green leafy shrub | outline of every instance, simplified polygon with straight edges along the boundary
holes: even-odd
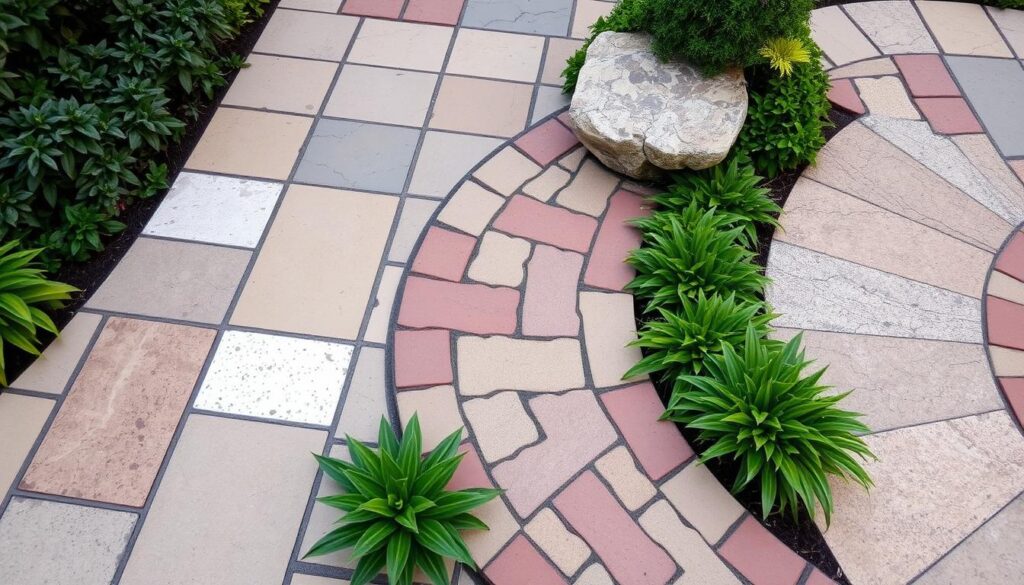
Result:
[[[222,0],[230,25],[235,29],[239,29],[243,26],[261,17],[265,11],[265,7],[269,0]]]
[[[39,355],[38,330],[59,334],[56,326],[44,310],[59,308],[77,289],[68,285],[48,280],[44,271],[35,260],[40,253],[39,249],[17,251],[20,243],[16,240],[0,245],[0,386],[7,386],[4,353],[8,345],[33,355]]]
[[[365,585],[385,567],[391,585],[411,585],[415,569],[418,565],[434,585],[449,585],[443,558],[448,557],[475,568],[475,564],[458,530],[487,529],[487,525],[468,512],[498,496],[501,490],[474,488],[451,492],[444,490],[464,456],[457,453],[461,429],[448,436],[425,458],[421,458],[422,440],[418,417],[413,415],[401,440],[397,438],[387,421],[382,418],[379,433],[379,449],[375,452],[351,437],[346,437],[352,463],[327,457],[315,456],[323,472],[343,488],[345,494],[320,498],[320,502],[344,511],[340,527],[333,530],[314,544],[306,556],[317,556],[352,547],[352,557],[359,560],[350,584]]]
[[[752,327],[746,333],[742,351],[738,352],[725,342],[722,355],[709,358],[706,375],[686,375],[679,377],[684,387],[672,394],[664,417],[700,431],[699,438],[710,446],[700,455],[703,462],[721,457],[739,461],[739,471],[731,489],[735,494],[756,479],[759,483],[763,516],[767,517],[777,505],[782,513],[789,511],[795,519],[802,505],[813,518],[816,504],[820,504],[828,524],[834,507],[828,475],[851,479],[867,488],[873,484],[859,461],[873,457],[865,442],[855,434],[867,432],[867,427],[858,420],[859,414],[841,410],[837,405],[846,394],[826,395],[828,388],[820,383],[824,368],[805,377],[802,372],[809,364],[800,348],[800,335],[784,344],[763,342]]]
[[[1024,10],[1024,0],[986,0],[974,3],[1008,9],[1020,9]]]

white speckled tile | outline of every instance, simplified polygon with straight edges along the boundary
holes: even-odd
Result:
[[[328,426],[331,424],[348,370],[353,348],[343,344],[239,331],[228,331],[223,336],[195,402],[196,408],[220,412]]]

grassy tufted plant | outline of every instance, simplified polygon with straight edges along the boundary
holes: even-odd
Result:
[[[311,547],[306,557],[322,555],[348,548],[358,563],[351,581],[351,585],[364,585],[386,567],[390,585],[410,585],[417,565],[435,585],[448,585],[448,578],[443,558],[450,558],[475,568],[475,564],[459,532],[468,529],[488,529],[487,525],[468,512],[496,497],[501,490],[474,488],[452,492],[444,490],[464,457],[457,450],[462,430],[456,431],[443,440],[426,458],[421,457],[422,438],[418,417],[413,415],[400,441],[385,419],[381,420],[378,440],[380,446],[375,452],[351,437],[346,437],[352,463],[314,454],[323,472],[343,488],[344,494],[319,498],[320,502],[346,512],[339,522],[343,525],[327,534]]]
[[[847,394],[825,394],[829,388],[820,383],[824,368],[804,377],[803,370],[810,364],[800,349],[801,335],[784,344],[763,342],[751,326],[746,333],[742,351],[738,352],[725,342],[722,354],[706,360],[707,374],[680,376],[682,386],[673,392],[663,418],[681,423],[699,431],[699,439],[709,445],[700,457],[703,461],[727,457],[739,461],[739,470],[731,491],[736,493],[756,479],[760,484],[762,515],[767,516],[775,507],[796,517],[802,507],[813,517],[819,503],[829,524],[833,508],[829,474],[849,479],[867,488],[873,484],[860,463],[873,456],[864,441],[855,434],[867,432],[867,427],[857,419],[862,415],[839,409],[837,405]]]

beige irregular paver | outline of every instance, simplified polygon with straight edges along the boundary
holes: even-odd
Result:
[[[919,0],[916,4],[944,53],[981,56],[1013,57],[981,5],[945,1]]]
[[[71,320],[56,339],[45,349],[41,356],[12,383],[13,388],[56,394],[63,393],[74,371],[93,337],[102,317],[96,314],[79,312]]]
[[[490,187],[498,193],[506,196],[511,195],[526,181],[540,173],[541,168],[515,148],[510,145],[505,148],[489,159],[474,173],[474,177]]]
[[[498,232],[488,231],[482,237],[478,253],[469,267],[468,276],[473,280],[490,284],[517,287],[521,284],[524,274],[524,265],[530,253],[531,247],[530,242],[524,239],[511,237]]]
[[[890,57],[881,57],[858,62],[848,65],[830,70],[829,75],[831,79],[880,76],[885,75],[898,75],[898,70]]]
[[[822,380],[837,392],[853,391],[843,402],[843,408],[864,414],[862,421],[875,432],[905,426],[937,421],[995,410],[1001,407],[1002,403],[988,366],[988,360],[982,345],[928,340],[814,331],[804,331],[802,344],[808,359],[815,360],[812,369],[828,367]],[[798,330],[780,328],[773,334],[774,338],[787,340],[796,335]]]
[[[346,339],[356,339],[367,308],[379,265],[399,201],[395,197],[292,184],[286,195],[231,317],[231,324],[281,331]]]
[[[986,9],[1019,58],[1024,58],[1024,10],[1006,9],[1001,9],[989,6]]]
[[[813,38],[821,47],[829,59],[836,65],[841,65],[880,55],[879,53],[837,5],[814,10],[811,15],[811,26]]]
[[[231,105],[311,115],[317,114],[330,86],[338,66],[333,63],[267,55],[251,54],[247,59],[248,67],[240,70],[221,103],[225,105]]]
[[[397,400],[403,428],[407,425],[412,416],[418,413],[423,437],[423,451],[432,450],[445,438],[456,430],[465,427],[460,413],[454,387],[450,386],[437,386],[421,390],[402,391],[397,393]]]
[[[309,131],[313,119],[301,116],[244,110],[226,107],[217,110],[185,165],[189,169],[282,180],[287,179]]]
[[[614,449],[596,462],[596,468],[600,474],[611,487],[625,507],[631,511],[637,510],[657,495],[657,490],[647,477],[639,470],[627,448],[621,446]]]
[[[377,343],[386,343],[388,327],[391,319],[394,301],[403,271],[399,266],[385,266],[382,272],[381,278],[376,291],[374,304],[364,337],[366,341]]]
[[[744,513],[744,509],[706,467],[695,459],[678,473],[660,486],[665,496],[681,515],[700,532],[706,541],[712,544],[718,542],[725,533]]]
[[[580,342],[574,338],[563,338],[546,341],[519,339],[498,336],[490,337],[461,336],[457,343],[457,358],[460,393],[465,396],[481,396],[497,390],[510,389],[531,392],[557,392],[582,387],[584,383]]]
[[[793,188],[780,220],[782,228],[776,235],[776,239],[843,259],[977,298],[981,297],[993,255],[943,233],[811,180],[801,178]]]
[[[456,228],[472,235],[479,236],[487,226],[498,210],[505,202],[504,198],[468,180],[455,192],[445,204],[437,218],[440,222]]]
[[[550,508],[543,508],[524,528],[526,533],[537,545],[555,564],[566,575],[573,575],[591,555],[591,551],[583,539],[569,531],[564,524]]]
[[[0,468],[0,492],[6,493],[20,471],[45,424],[55,404],[53,400],[7,393],[2,393],[0,397]]]
[[[935,44],[920,18],[912,3],[904,0],[888,0],[847,4],[842,7],[846,12],[884,54],[921,53],[937,53]]]
[[[563,82],[562,72],[566,67],[566,62],[583,44],[582,40],[558,38],[559,37],[550,37],[548,40],[548,45],[544,64],[541,77],[541,83],[560,86]]]
[[[879,460],[863,464],[875,485],[869,493],[855,484],[836,480],[832,481],[835,505],[831,526],[822,533],[852,583],[871,584],[905,583],[938,559],[1024,490],[1024,439],[1004,409],[996,412],[895,430],[865,437],[866,442]]]
[[[590,292],[581,292],[580,297],[580,311],[582,318],[588,358],[593,383],[599,388],[615,386],[625,382],[623,375],[643,357],[638,347],[627,347],[630,342],[637,340],[632,295]],[[639,380],[644,376],[635,376],[629,380]]]
[[[253,51],[282,55],[334,61],[341,60],[360,19],[351,16],[319,14],[295,10],[275,10],[273,16],[261,34]]]
[[[474,561],[481,567],[485,566],[519,530],[520,526],[507,506],[503,498],[497,498],[473,510],[473,515],[488,525],[489,530],[474,530],[464,533],[463,537]]]
[[[484,459],[490,463],[511,455],[524,446],[534,442],[539,438],[536,425],[527,413],[517,392],[501,392],[492,397],[469,400],[462,405],[478,446]]]
[[[536,79],[544,46],[544,37],[520,34],[462,28],[458,32],[445,72],[452,74],[503,79],[533,83]]]
[[[567,184],[570,178],[569,172],[557,166],[551,166],[546,171],[536,178],[523,186],[522,192],[541,201],[548,202],[556,192]]]
[[[560,159],[557,164],[570,172],[575,172],[579,169],[581,164],[588,154],[588,150],[583,146],[572,151]]]
[[[348,62],[436,72],[441,70],[454,30],[449,27],[375,19],[364,19],[362,26],[348,56]]]
[[[989,351],[994,370],[997,376],[1006,377],[1019,377],[1024,376],[1024,351],[1020,351],[1012,349],[995,346],[989,346]]]
[[[638,520],[642,528],[671,555],[684,572],[680,580],[676,581],[674,585],[739,585],[739,580],[696,531],[684,525],[680,520],[676,512],[668,502],[661,500],[649,507]]]
[[[614,585],[611,577],[605,568],[599,564],[595,563],[587,568],[574,583],[574,585]]]
[[[990,295],[1024,305],[1024,283],[1021,282],[1009,276],[997,271],[993,271],[990,278],[987,291]]]
[[[620,180],[618,176],[612,173],[594,159],[590,158],[584,162],[578,173],[566,187],[557,194],[556,201],[559,205],[596,217],[600,216],[607,206],[608,200],[615,190]]]
[[[900,79],[895,76],[886,76],[878,78],[862,78],[854,80],[861,98],[872,115],[877,115],[908,119],[920,119],[920,115],[911,101]]]

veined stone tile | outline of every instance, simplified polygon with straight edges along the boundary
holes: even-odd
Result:
[[[898,55],[893,58],[911,93],[915,97],[939,97],[960,96],[960,91],[946,67],[941,57],[937,55]]]
[[[257,52],[335,61],[341,60],[360,19],[349,16],[317,14],[293,10],[276,10],[261,35],[254,49]]]
[[[584,162],[578,173],[568,185],[557,194],[556,201],[559,205],[596,217],[602,215],[606,207],[609,199],[618,185],[620,178],[609,171],[594,159],[590,158]]]
[[[403,272],[402,268],[394,266],[384,266],[375,294],[375,298],[365,333],[363,337],[365,341],[376,343],[385,343],[387,339],[388,329],[391,319],[394,302]]]
[[[965,99],[958,97],[944,97],[940,98],[918,98],[914,101],[935,132],[950,135],[961,134],[980,133],[984,131]]]
[[[591,292],[581,292],[580,297],[580,307],[589,364],[594,385],[598,388],[608,387],[618,385],[626,381],[639,381],[647,376],[635,376],[627,380],[623,375],[642,358],[641,349],[627,345],[637,339],[632,295]]]
[[[401,305],[398,312],[397,323],[404,326],[415,328],[441,327],[454,330],[480,334],[510,334],[515,331],[520,294],[518,290],[507,288],[493,288],[486,285],[453,283],[412,276],[406,278]]]
[[[416,198],[406,197],[403,203],[398,224],[388,252],[388,261],[405,263],[423,231],[439,204],[439,202]]]
[[[947,62],[967,98],[988,130],[991,138],[1006,157],[1024,156],[1024,70],[1024,64],[1012,60],[970,57],[946,57]],[[967,5],[980,11],[981,6]]]
[[[776,319],[775,326],[830,331],[977,343],[981,340],[980,301],[972,298],[777,241],[772,247],[766,271],[768,277],[773,281],[766,289],[766,298],[781,316]]]
[[[581,573],[579,578],[574,583],[574,585],[614,585],[611,577],[605,568],[598,563],[593,563],[586,570]]]
[[[831,79],[880,76],[885,75],[894,75],[898,73],[897,69],[890,57],[881,57],[858,62],[848,65],[830,70],[829,75]]]
[[[854,80],[861,98],[870,112],[874,115],[908,119],[920,119],[920,115],[909,98],[903,85],[899,78],[895,76],[886,76],[878,78],[862,78]]]
[[[557,119],[551,119],[538,126],[517,140],[515,144],[518,146],[540,165],[547,165],[579,144],[579,140],[569,128]]]
[[[980,299],[993,255],[955,238],[810,180],[800,179],[792,190],[780,219],[782,228],[776,235],[776,241],[783,241],[838,258]]]
[[[338,68],[338,64],[319,61],[255,54],[250,54],[246,60],[249,66],[240,70],[222,100],[222,104],[311,115],[318,113]]]
[[[5,494],[16,478],[50,415],[55,402],[51,400],[8,393],[2,393],[0,397],[0,444],[4,445],[0,452],[0,490]],[[0,548],[0,568],[3,564],[3,550]]]
[[[464,411],[484,458],[491,463],[511,455],[520,448],[536,441],[539,437],[535,424],[526,411],[518,394],[514,392],[501,392],[489,398],[472,399],[463,403]]]
[[[731,526],[742,516],[745,510],[708,469],[705,465],[695,459],[674,476],[662,484],[661,489],[668,500],[685,519],[696,528],[708,543],[717,543]]]
[[[511,146],[507,146],[489,159],[474,173],[474,177],[498,193],[506,196],[511,195],[526,181],[539,174],[542,168]]]
[[[1024,231],[1014,235],[1000,254],[995,265],[996,270],[1000,271],[1024,282]]]
[[[443,132],[431,130],[426,133],[415,166],[408,192],[438,198],[446,197],[471,169],[503,142],[501,138],[495,138]]]
[[[529,392],[558,392],[584,386],[581,350],[579,340],[572,338],[564,338],[547,341],[518,339],[507,337],[483,337],[461,336],[457,343],[457,360],[459,376],[459,392],[465,396],[482,396],[497,390],[510,389]]]
[[[862,124],[856,122],[844,128],[819,153],[816,165],[807,169],[802,175],[958,238],[994,252],[1000,247],[1007,231],[1007,224],[1000,217],[955,188],[898,148]]]
[[[258,244],[282,190],[282,184],[188,172],[183,172],[178,175],[164,200],[146,226],[143,234],[252,248]]]
[[[461,230],[472,235],[479,236],[488,225],[493,217],[505,202],[504,198],[490,191],[471,181],[467,181],[448,199],[437,218],[441,222]]]
[[[530,84],[446,75],[441,82],[429,124],[433,128],[508,138],[515,136],[526,127],[534,88]]]
[[[395,386],[399,388],[452,383],[453,377],[450,343],[450,332],[446,330],[398,330],[394,335]]]
[[[993,20],[1006,38],[1008,42],[1019,58],[1024,57],[1024,10],[1000,9],[992,7],[986,7],[986,9]]]
[[[944,53],[953,54],[1004,57],[1012,57],[1011,53],[981,6],[947,1],[920,0],[915,2]]]
[[[829,59],[837,66],[879,55],[878,51],[872,46],[870,42],[841,10],[837,5],[814,10],[811,14],[811,27],[813,38],[821,47]]]
[[[460,414],[454,386],[438,386],[426,389],[398,392],[397,399],[402,426],[406,427],[412,416],[418,413],[422,430],[424,452],[432,450],[445,438],[465,426]]]
[[[93,336],[102,319],[100,315],[82,312],[78,312],[43,352],[11,385],[15,388],[53,394],[62,394]],[[4,482],[0,481],[0,487]]]
[[[503,499],[499,497],[473,510],[473,514],[479,519],[488,525],[489,531],[473,530],[465,533],[463,537],[475,561],[481,566],[485,566],[519,530],[520,526],[505,503]]]
[[[1006,412],[1001,411],[896,430],[865,437],[869,447],[878,458],[863,465],[875,484],[869,493],[851,482],[832,481],[835,509],[829,529],[822,534],[852,582],[863,583],[906,582],[937,560],[1015,497],[1024,489],[1024,439]]]
[[[601,396],[601,400],[632,451],[649,477],[656,482],[671,471],[693,456],[693,452],[673,422],[659,420],[664,408],[661,400],[652,384],[646,382],[634,386],[605,393]]]
[[[362,27],[348,57],[349,62],[436,72],[441,70],[454,29],[447,27],[374,19],[363,20]]]
[[[567,61],[578,49],[582,47],[583,41],[578,39],[568,39],[556,37],[549,37],[546,55],[541,77],[541,82],[545,84],[561,86],[564,80],[562,76]]]
[[[652,499],[657,494],[657,490],[645,475],[638,470],[629,451],[625,447],[619,446],[598,460],[595,466],[598,472],[612,488],[619,499],[628,510],[635,511]]]
[[[580,328],[580,319],[576,309],[579,278],[584,258],[580,254],[559,250],[549,246],[537,245],[527,267],[527,278],[522,315],[522,330],[524,335],[549,336],[578,336]]]
[[[1024,350],[1024,306],[989,295],[986,299],[986,314],[988,325],[988,338],[990,343],[1006,347]]]
[[[853,391],[843,402],[845,409],[864,414],[863,422],[875,432],[1000,409],[1001,403],[989,369],[985,351],[982,345],[805,330],[802,344],[809,359],[815,360],[809,371],[829,366],[822,380],[837,392]],[[799,333],[791,329],[777,329],[772,337],[787,340]]]
[[[497,585],[512,585],[516,583],[527,583],[539,585],[568,585],[567,581],[558,572],[536,549],[525,537],[519,535],[486,567],[485,572],[490,581]]]
[[[557,87],[543,86],[538,86],[537,92],[530,123],[535,124],[549,115],[569,106],[571,102],[571,97],[563,93],[561,88]]]
[[[477,254],[469,268],[468,275],[473,280],[490,284],[517,287],[521,284],[524,274],[524,265],[530,254],[531,246],[528,241],[517,238],[513,238],[497,232],[489,231],[482,236],[479,250]]]
[[[347,64],[343,68],[337,82],[324,110],[326,116],[418,127],[422,126],[426,117],[437,81],[437,74],[430,73],[389,69],[352,64]]]
[[[565,170],[557,166],[551,166],[539,176],[523,186],[522,192],[540,201],[547,202],[553,197],[555,193],[567,184],[570,178],[570,174]]]
[[[589,250],[592,237],[598,222],[592,217],[571,212],[566,209],[543,203],[522,195],[517,195],[512,197],[509,203],[495,221],[493,227],[505,232],[566,249],[584,253]]]
[[[322,452],[327,432],[273,424],[191,415],[176,447],[122,577],[123,585],[173,585],[185,582],[230,585],[281,585],[316,473],[316,463],[309,453]],[[223,537],[224,530],[231,530],[231,538]]]
[[[403,16],[403,20],[448,25],[457,25],[465,0],[409,0]]]
[[[295,173],[295,181],[331,187],[361,189],[393,193],[399,193],[403,190],[420,135],[420,129],[391,126],[354,121],[321,118],[317,122]]]
[[[387,391],[385,385],[385,352],[382,348],[362,347],[359,352],[351,382],[344,402],[336,436],[340,437],[351,436],[359,441],[377,443],[379,424],[382,417],[388,418],[387,399]]]
[[[639,519],[640,526],[672,556],[678,565],[683,568],[683,577],[673,585],[739,585],[739,581],[730,570],[696,531],[682,524],[672,506],[662,499],[649,507]]]
[[[911,2],[897,1],[878,1],[844,5],[843,8],[884,54],[911,53],[937,53],[937,48]]]
[[[222,337],[194,404],[199,409],[327,426],[332,424],[353,351],[352,346],[315,340],[239,331],[226,331]]]
[[[114,317],[108,320],[84,366],[49,429],[20,485],[20,489],[140,507],[144,505],[215,336],[213,330]]]
[[[503,79],[533,83],[536,79],[544,47],[544,37],[462,28],[458,32],[445,72],[451,74]]]
[[[538,444],[525,448],[514,458],[499,464],[492,469],[492,474],[499,487],[507,490],[505,495],[521,519],[528,517],[595,458],[615,441],[616,433],[590,390],[578,390],[559,395],[542,396],[531,399],[529,405],[542,428],[545,439]]]
[[[429,228],[412,263],[412,271],[418,273],[457,282],[461,280],[471,256],[476,246],[477,239],[469,236],[434,226]]]
[[[313,121],[311,117],[244,110],[222,106],[217,110],[185,165],[186,169],[241,175],[278,180],[287,180]],[[323,15],[309,14],[321,19]],[[291,11],[281,10],[275,15]]]
[[[572,0],[467,0],[462,20],[462,26],[554,36],[567,36],[573,5]]]
[[[983,134],[977,135],[966,135],[950,137],[953,141],[976,168],[1002,196],[1007,212],[996,211],[1012,224],[1017,224],[1024,220],[1024,184],[1007,165],[1005,160],[999,155],[991,141]]]
[[[753,517],[749,516],[719,549],[720,554],[741,573],[753,583],[796,585],[807,563],[783,544]]]
[[[1006,376],[1017,377],[1024,376],[1024,351],[1020,351],[1012,349],[995,346],[989,346],[989,350],[993,365],[993,369],[997,376]]]
[[[108,585],[112,580],[127,546],[138,516],[134,514],[55,502],[18,497],[13,497],[0,521],[0,582],[21,585],[73,583],[79,585]]]
[[[545,508],[536,514],[534,518],[523,528],[528,536],[545,552],[564,574],[573,575],[591,555],[591,551],[584,541],[578,536],[570,532],[550,508]]]
[[[997,271],[993,271],[989,280],[988,285],[987,294],[1019,304],[1024,305],[1024,283],[1002,273]]]

